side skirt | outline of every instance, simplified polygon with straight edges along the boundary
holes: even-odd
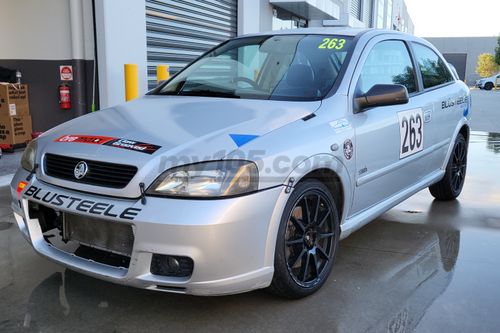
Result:
[[[379,216],[408,198],[423,189],[439,181],[444,176],[445,170],[437,170],[421,181],[410,187],[399,192],[385,200],[345,220],[341,227],[341,232],[340,239],[343,239],[347,237],[352,233],[370,222]]]

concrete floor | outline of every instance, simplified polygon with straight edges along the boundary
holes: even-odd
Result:
[[[484,91],[486,90],[473,89],[471,92],[472,109],[471,118],[471,126],[472,130],[494,133],[500,133],[500,90]]]
[[[316,331],[341,332],[500,332],[500,176],[500,136],[477,133],[472,137],[469,155],[469,169],[464,191],[459,200],[451,202],[434,202],[427,191],[423,191],[388,212],[341,243],[339,255],[331,276],[322,289],[311,297],[297,301],[283,300],[259,291],[233,296],[205,298],[159,293],[118,286],[69,271],[36,255],[11,222],[7,188],[0,188],[0,332],[146,332],[187,331],[221,332],[241,331],[256,332],[312,332]]]

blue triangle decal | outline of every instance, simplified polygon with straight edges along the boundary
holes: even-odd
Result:
[[[228,134],[238,147],[240,147],[253,140],[258,137],[257,135],[253,135],[237,134]]]

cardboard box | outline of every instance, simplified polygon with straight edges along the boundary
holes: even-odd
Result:
[[[25,84],[17,85],[19,84],[8,84],[0,83],[0,116],[24,116],[30,114],[29,109],[28,86]]]
[[[0,144],[5,144],[12,145],[16,144],[25,143],[31,140],[32,127],[32,123],[31,116],[4,116],[0,115]]]

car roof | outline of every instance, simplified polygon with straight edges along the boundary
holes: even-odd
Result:
[[[334,27],[317,27],[315,28],[307,28],[291,29],[270,31],[258,33],[248,34],[239,37],[263,36],[276,35],[283,35],[306,34],[329,35],[339,35],[355,37],[355,36],[360,35],[366,32],[369,32],[374,35],[391,33],[392,34],[397,34],[408,35],[398,31],[392,30],[360,28]]]

